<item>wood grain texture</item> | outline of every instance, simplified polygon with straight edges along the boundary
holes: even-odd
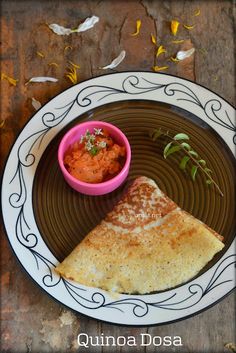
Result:
[[[159,44],[163,44],[168,50],[168,54],[159,57],[158,65],[169,64],[168,73],[191,79],[213,90],[231,103],[235,103],[234,16],[234,1],[168,1],[150,0],[134,1],[113,0],[96,1],[91,0],[43,1],[9,0],[1,2],[1,71],[19,80],[16,87],[10,86],[6,80],[1,81],[1,120],[5,121],[1,130],[1,169],[3,167],[12,144],[24,125],[34,112],[31,102],[32,96],[43,103],[72,85],[64,76],[68,59],[81,65],[79,80],[84,80],[103,73],[100,67],[109,64],[124,48],[127,53],[126,59],[117,67],[117,71],[130,70],[151,70],[154,63],[155,49],[150,40],[150,32],[157,36]],[[101,334],[119,336],[137,335],[147,332],[154,336],[177,335],[182,337],[183,347],[176,348],[144,347],[94,347],[89,352],[146,352],[217,353],[229,352],[223,344],[235,341],[235,314],[234,293],[212,308],[190,319],[169,325],[147,328],[130,328],[106,324],[74,313],[57,303],[45,293],[29,278],[16,259],[6,239],[5,231],[1,227],[1,327],[2,333],[1,352],[17,353],[26,352],[88,352],[87,348],[78,349],[76,338],[81,331],[93,336]],[[94,14],[100,17],[100,21],[92,31],[66,36],[57,36],[50,31],[45,23],[56,23],[69,27],[74,27],[87,17]],[[180,28],[178,38],[186,39],[184,43],[178,45],[171,43],[172,37],[169,27],[169,22],[173,18],[187,24],[195,24],[194,29],[190,31]],[[181,64],[172,63],[167,61],[168,57],[176,54],[178,50],[196,47],[195,55]],[[25,82],[32,76],[48,76],[59,77],[59,83],[32,84],[25,86]],[[135,31],[135,23],[138,18],[143,19],[140,35],[136,37],[129,36]],[[39,58],[37,51],[43,52],[46,58]],[[199,8],[201,12],[200,16],[194,17],[194,13]],[[48,66],[52,62],[58,62],[58,67]],[[65,46],[72,46],[72,49],[65,50]]]

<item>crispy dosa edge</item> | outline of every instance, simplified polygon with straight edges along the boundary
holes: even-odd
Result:
[[[128,189],[125,195],[121,199],[111,212],[105,217],[105,222],[112,221],[112,215],[116,214],[119,208],[117,206],[121,205],[127,201],[127,195],[131,194],[131,198],[130,200],[131,206],[136,204],[132,198],[132,192],[134,193],[134,197],[138,197],[137,196],[134,191],[138,188],[143,184],[150,186],[150,184],[155,187],[155,191],[158,190],[160,197],[164,197],[165,202],[171,206],[168,212],[164,212],[163,217],[174,210],[178,208],[182,213],[187,215],[185,216],[191,217],[194,223],[199,222],[202,226],[206,228],[206,230],[216,237],[222,244],[222,248],[215,252],[215,254],[223,248],[224,244],[222,243],[223,237],[199,220],[197,219],[187,212],[179,209],[177,204],[176,204],[161,191],[157,185],[153,180],[146,177],[140,177],[135,179]],[[59,263],[58,267],[60,268],[56,268],[56,272],[65,277],[72,280],[76,280],[73,277],[67,276],[65,272],[61,270]],[[108,289],[100,287],[101,288],[108,291],[113,294],[115,293]],[[148,196],[153,191],[148,188]],[[103,221],[96,227],[101,226]],[[90,232],[84,239],[86,239]],[[95,284],[94,287],[98,287]],[[208,262],[211,260],[210,258]],[[151,292],[146,292],[149,293]]]

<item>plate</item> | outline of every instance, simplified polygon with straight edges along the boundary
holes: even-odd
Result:
[[[192,82],[170,75],[147,72],[123,72],[105,75],[85,81],[68,89],[54,98],[35,113],[23,129],[12,148],[5,166],[2,182],[2,210],[5,228],[10,243],[17,257],[30,276],[52,297],[75,311],[106,322],[128,325],[157,325],[184,319],[210,307],[230,292],[235,286],[234,266],[236,262],[235,245],[235,157],[235,109],[223,99],[207,89]],[[59,261],[63,260],[86,234],[97,225],[104,216],[113,206],[125,191],[129,181],[113,192],[107,195],[94,197],[79,194],[70,188],[63,179],[57,163],[57,148],[61,138],[69,128],[80,122],[93,119],[102,120],[115,124],[125,133],[130,142],[132,150],[132,160],[129,180],[139,175],[145,175],[155,180],[160,188],[180,206],[224,236],[225,248],[191,281],[170,290],[143,295],[110,294],[97,288],[87,287],[65,279],[57,275],[54,270]],[[207,163],[224,194],[223,198],[212,185],[206,185],[204,177],[199,171],[195,182],[178,168],[178,156],[170,156],[167,160],[163,160],[163,141],[152,142],[148,135],[149,131],[159,127],[175,133],[184,132],[190,136],[192,146]]]

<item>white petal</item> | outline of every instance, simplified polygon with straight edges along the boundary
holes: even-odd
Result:
[[[57,82],[58,80],[58,79],[51,77],[32,77],[28,82],[28,83],[33,82],[45,82],[49,81],[50,82]]]
[[[189,57],[195,52],[195,48],[192,48],[186,51],[179,51],[176,56],[177,59],[179,60],[183,60]]]
[[[81,24],[80,24],[76,30],[71,30],[74,32],[82,32],[87,30],[93,27],[94,27],[95,24],[99,21],[99,17],[95,16],[91,16],[93,17],[88,18]]]
[[[116,67],[124,60],[126,53],[123,49],[119,55],[119,56],[112,61],[111,64],[108,65],[104,67],[101,68],[103,69],[109,69],[109,68],[111,69]]]
[[[32,98],[32,106],[36,109],[34,110],[39,110],[41,108],[42,104],[37,100],[33,97]]]
[[[70,28],[66,28],[57,24],[50,24],[49,27],[52,31],[58,35],[68,35],[73,32],[72,31]]]

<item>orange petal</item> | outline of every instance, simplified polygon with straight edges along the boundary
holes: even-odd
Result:
[[[171,23],[171,31],[173,35],[176,35],[178,30],[179,25],[180,23],[176,20],[172,20]]]

